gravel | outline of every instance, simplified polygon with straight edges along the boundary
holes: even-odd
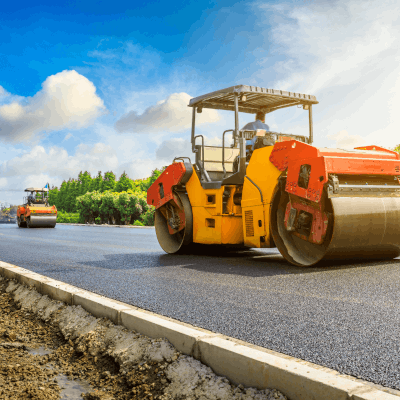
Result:
[[[153,229],[121,229],[79,226],[58,226],[54,229],[20,229],[10,225],[0,225],[0,244],[1,260],[115,299],[216,332],[240,339],[279,352],[334,369],[340,372],[391,388],[400,389],[400,310],[400,277],[399,260],[342,264],[333,262],[314,268],[301,268],[288,265],[275,249],[235,252],[214,248],[201,254],[182,256],[168,255],[161,251]]]

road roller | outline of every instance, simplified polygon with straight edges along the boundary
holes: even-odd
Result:
[[[158,242],[164,251],[171,254],[191,252],[198,244],[256,248],[276,248],[289,263],[302,267],[310,267],[324,260],[379,259],[391,259],[400,255],[400,155],[396,152],[374,145],[359,147],[351,150],[313,146],[313,132],[312,109],[318,102],[316,96],[253,86],[237,85],[191,99],[189,105],[192,109],[191,145],[194,158],[176,157],[147,191],[147,202],[155,207],[155,226]],[[239,113],[269,113],[288,107],[296,107],[305,110],[309,128],[305,135],[270,131],[269,129],[239,129]],[[202,134],[196,134],[196,115],[204,109],[228,110],[233,112],[232,128],[221,132],[221,146],[208,146]],[[207,246],[201,246],[203,251],[207,251]]]
[[[19,206],[17,210],[17,221],[18,227],[22,228],[26,227],[30,228],[37,227],[42,227],[55,228],[57,217],[57,210],[55,206],[50,206],[48,200],[48,188],[35,188],[31,187],[24,190],[29,193],[24,199],[24,204]]]

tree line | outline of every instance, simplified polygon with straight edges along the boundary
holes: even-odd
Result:
[[[52,186],[49,192],[49,201],[50,205],[55,205],[60,212],[65,213],[79,213],[80,222],[119,224],[127,224],[134,223],[138,225],[154,225],[154,207],[147,205],[146,199],[147,195],[147,190],[160,175],[163,169],[155,169],[149,177],[145,179],[131,180],[124,171],[117,181],[113,171],[106,172],[103,176],[100,170],[95,178],[87,171],[79,173],[77,179],[70,178],[68,181],[63,181],[60,187]]]

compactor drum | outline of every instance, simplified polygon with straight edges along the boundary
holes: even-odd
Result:
[[[390,259],[400,255],[400,154],[377,146],[368,146],[351,150],[319,148],[313,146],[312,106],[318,103],[315,96],[242,85],[228,88],[192,99],[189,106],[193,108],[191,141],[195,162],[185,157],[175,158],[148,190],[147,201],[156,208],[155,225],[158,241],[165,252],[174,253],[191,251],[195,243],[257,248],[277,247],[286,260],[297,266],[311,266],[325,259]],[[309,137],[259,129],[255,130],[239,130],[239,112],[252,113],[267,113],[290,106],[299,106],[308,111],[309,121]],[[222,147],[207,146],[202,135],[195,135],[196,114],[204,108],[231,110],[235,116],[235,127],[222,133]],[[229,148],[225,144],[227,132],[231,134],[233,142]]]
[[[49,206],[47,194],[49,189],[45,188],[28,188],[24,191],[30,193],[24,200],[24,204],[19,206],[17,212],[17,223],[20,228],[25,227],[31,228],[34,227],[44,227],[55,228],[57,217],[57,210],[55,206]]]

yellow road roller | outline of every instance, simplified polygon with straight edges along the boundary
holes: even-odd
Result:
[[[17,210],[17,223],[20,228],[26,227],[30,228],[37,227],[43,227],[54,228],[57,220],[57,210],[55,206],[50,206],[48,202],[48,188],[37,188],[31,187],[24,190],[29,193],[24,199],[24,204],[19,206]]]
[[[252,248],[277,248],[288,262],[297,266],[312,266],[326,259],[391,259],[400,255],[400,154],[375,145],[350,150],[313,147],[313,132],[312,109],[318,102],[316,96],[253,86],[237,85],[191,99],[189,105],[192,109],[192,121],[191,140],[194,162],[189,158],[177,156],[147,191],[147,202],[155,207],[155,228],[158,241],[164,251],[171,254],[189,252],[198,244],[223,245]],[[248,124],[240,130],[239,113],[263,115],[288,107],[300,107],[308,113],[309,129],[306,135],[270,131],[265,123]],[[196,135],[196,115],[204,109],[227,110],[233,112],[232,128],[221,132],[221,146],[208,146],[202,135]]]

